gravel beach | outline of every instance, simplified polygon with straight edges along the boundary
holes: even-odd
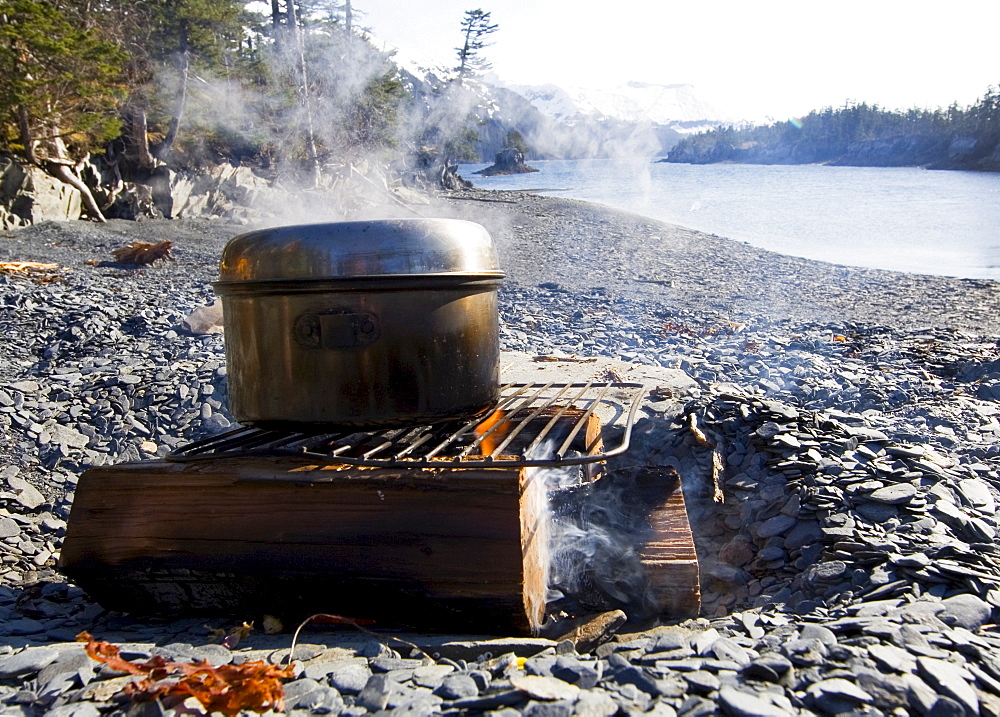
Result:
[[[776,254],[725,239],[587,203],[522,193],[471,190],[441,195],[415,212],[476,220],[491,230],[508,278],[500,292],[502,349],[554,356],[603,356],[684,371],[697,386],[684,394],[645,401],[633,462],[670,465],[681,471],[702,569],[703,611],[698,619],[636,631],[628,627],[598,647],[560,639],[404,636],[425,650],[350,629],[307,629],[296,652],[297,678],[285,685],[285,709],[296,714],[765,715],[1000,715],[1000,551],[995,542],[1000,523],[1000,284],[835,266]],[[0,702],[3,715],[163,714],[190,711],[193,702],[131,704],[120,691],[131,678],[88,659],[74,637],[83,630],[122,646],[127,658],[207,659],[214,664],[287,660],[292,635],[254,630],[238,645],[223,646],[216,637],[257,616],[167,621],[105,612],[54,569],[78,476],[90,466],[151,458],[231,426],[222,335],[191,328],[189,313],[215,300],[210,286],[224,242],[251,227],[222,220],[46,223],[0,235],[0,262],[35,261],[58,265],[35,273],[0,272],[0,311],[5,349],[0,356]],[[116,265],[110,253],[133,240],[173,240],[173,259],[144,268]]]

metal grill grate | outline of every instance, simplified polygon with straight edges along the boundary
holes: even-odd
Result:
[[[490,414],[463,421],[370,431],[302,432],[249,428],[242,428],[184,446],[168,456],[167,460],[179,462],[254,455],[303,455],[336,463],[389,468],[439,467],[463,468],[577,465],[603,461],[628,450],[635,416],[643,395],[642,383],[588,382],[584,383],[540,383],[503,385],[498,405]],[[625,422],[619,443],[609,449],[603,443],[596,414],[610,412]]]

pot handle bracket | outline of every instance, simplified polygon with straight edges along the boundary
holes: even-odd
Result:
[[[294,328],[294,336],[297,343],[307,348],[340,349],[353,349],[367,347],[376,341],[380,334],[380,325],[377,317],[369,313],[346,311],[333,311],[321,313],[305,313],[296,320]]]

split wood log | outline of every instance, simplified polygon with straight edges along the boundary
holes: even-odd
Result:
[[[638,551],[649,582],[649,594],[653,600],[655,613],[659,618],[676,619],[697,617],[700,611],[700,570],[686,508],[679,474],[671,467],[646,467],[638,471],[633,503],[648,506],[646,521],[646,538],[639,542]]]
[[[150,462],[89,469],[79,480],[59,567],[106,608],[134,612],[301,616],[322,611],[376,620],[380,625],[533,633],[543,621],[546,590],[546,504],[544,486],[523,469],[446,470],[396,470],[310,464],[306,459],[257,457],[186,463]]]

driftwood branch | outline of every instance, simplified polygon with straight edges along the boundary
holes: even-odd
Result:
[[[80,192],[83,203],[92,219],[99,222],[105,222],[106,220],[92,193],[85,183],[73,173],[69,166],[56,162],[46,162],[46,171]]]
[[[131,122],[130,133],[138,164],[145,169],[152,169],[159,163],[150,151],[148,139],[148,124],[146,110],[140,107],[136,107],[129,113]]]
[[[517,201],[496,199],[489,199],[474,197],[457,196],[449,197],[449,199],[472,201],[477,201],[487,203],[498,203],[517,204]]]
[[[395,203],[411,212],[419,217],[424,217],[421,213],[414,209],[410,206],[393,195],[385,189],[356,169],[352,164],[350,168],[352,174],[356,175],[378,190]]]

